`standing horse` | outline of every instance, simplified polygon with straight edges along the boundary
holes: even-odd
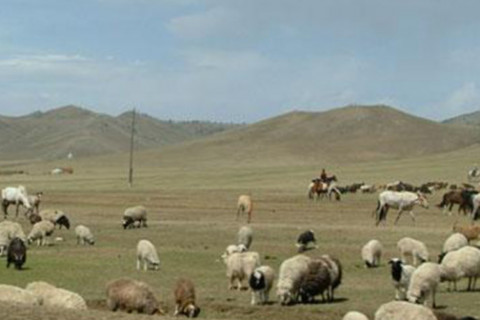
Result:
[[[469,203],[468,198],[471,194],[475,194],[479,192],[473,191],[461,190],[452,190],[447,192],[443,195],[441,203],[436,206],[443,209],[443,213],[445,214],[448,207],[448,214],[450,215],[452,214],[452,210],[454,203],[459,205],[457,214],[462,210],[465,216],[467,213],[467,209],[472,209]]]
[[[401,215],[404,211],[408,211],[414,223],[415,223],[415,216],[412,210],[415,204],[417,204],[425,208],[428,208],[428,202],[425,196],[419,192],[415,193],[406,191],[399,192],[395,191],[383,191],[379,196],[376,211],[376,225],[378,226],[382,219],[386,225],[386,216],[390,207],[398,210],[398,214],[395,220],[394,224],[396,225]]]
[[[335,193],[336,199],[340,201],[340,192],[334,183],[338,180],[335,175],[327,178],[323,180],[317,178],[312,180],[308,187],[308,198],[313,200],[316,193],[316,199],[328,195],[330,199],[332,193]]]
[[[2,199],[2,207],[5,218],[7,217],[8,213],[8,207],[11,203],[16,205],[16,217],[18,217],[19,207],[21,205],[25,206],[29,210],[32,208],[29,202],[27,192],[24,186],[21,185],[17,187],[7,187],[3,189],[1,193]]]

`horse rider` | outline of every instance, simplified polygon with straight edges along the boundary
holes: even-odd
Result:
[[[324,168],[323,167],[320,175],[320,181],[321,181],[325,182],[327,179],[327,174]]]

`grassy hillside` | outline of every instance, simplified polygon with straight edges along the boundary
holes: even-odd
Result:
[[[460,125],[475,126],[480,126],[480,111],[476,111],[474,112],[457,116],[443,121],[443,123],[450,124]]]
[[[0,117],[0,159],[56,159],[65,157],[71,152],[78,157],[121,152],[129,150],[132,115],[130,111],[115,117],[94,112],[74,106],[67,106],[45,112],[38,112],[22,117]],[[232,128],[238,125],[195,121],[185,122],[162,121],[143,114],[137,114],[135,144],[138,150],[178,143],[194,139]]]

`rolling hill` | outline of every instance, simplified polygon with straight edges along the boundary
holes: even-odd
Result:
[[[480,132],[472,128],[448,125],[413,116],[387,106],[350,106],[323,112],[308,112],[296,111],[250,125],[217,134],[192,142],[170,147],[162,152],[164,158],[177,159],[192,157],[199,162],[215,162],[218,158],[235,163],[256,163],[271,164],[275,163],[294,164],[349,163],[347,162],[406,158],[446,152],[463,148],[480,142]]]
[[[464,114],[448,119],[444,120],[442,123],[459,125],[463,125],[480,126],[480,111],[475,111],[475,112]]]
[[[37,112],[21,117],[0,117],[0,160],[23,159],[56,159],[63,158],[70,152],[79,157],[122,152],[129,151],[132,113],[127,112],[115,117],[97,113],[75,106],[70,105],[45,112]],[[205,136],[238,126],[239,125],[195,121],[185,122],[162,121],[144,114],[137,113],[135,143],[136,149],[144,149],[174,144]]]

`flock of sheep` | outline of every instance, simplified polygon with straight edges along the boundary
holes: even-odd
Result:
[[[229,290],[251,290],[251,305],[269,304],[271,290],[276,286],[276,298],[280,305],[288,305],[313,302],[318,295],[325,302],[333,302],[336,288],[342,283],[343,267],[338,259],[328,254],[317,254],[315,234],[311,229],[301,233],[297,239],[298,253],[282,262],[277,273],[273,267],[261,263],[260,254],[250,250],[253,239],[253,229],[249,226],[243,226],[238,231],[236,244],[228,245],[222,256],[226,269]],[[429,302],[435,307],[435,293],[440,283],[446,281],[453,284],[456,291],[456,282],[464,277],[469,279],[467,290],[474,290],[477,278],[480,274],[480,249],[468,243],[480,236],[480,226],[454,226],[454,232],[445,242],[438,263],[430,262],[429,251],[423,242],[406,236],[397,242],[400,258],[393,258],[388,262],[391,266],[392,299],[398,300],[380,306],[375,315],[375,320],[444,319],[442,314],[433,312],[427,306]],[[22,196],[6,201],[7,195],[2,191],[2,203],[6,217],[8,205],[13,203],[17,204],[17,216],[19,203],[27,208],[27,216],[33,227],[26,237],[19,223],[6,220],[0,223],[0,255],[7,255],[7,267],[12,263],[19,270],[26,261],[27,246],[36,241],[38,246],[48,244],[56,226],[70,228],[70,221],[64,212],[57,210],[39,210],[41,193],[30,199],[26,198],[26,189],[21,186],[17,188]],[[165,314],[151,287],[144,282],[122,277],[106,284],[106,304],[111,311],[122,310],[150,314]],[[80,309],[87,309],[86,301],[76,293],[40,281],[28,284],[25,289],[13,286],[0,285],[0,300],[22,302],[27,304]],[[195,287],[191,279],[179,278],[174,288],[175,306],[174,315],[199,316],[200,310],[196,303]],[[159,270],[160,260],[154,244],[145,238],[137,242],[136,254],[137,270]],[[359,249],[362,260],[368,268],[379,267],[384,247],[377,239],[373,239]],[[147,210],[142,205],[125,209],[122,219],[123,229],[147,227]],[[251,222],[253,205],[250,195],[241,195],[237,204],[237,221],[242,213],[247,215],[247,221]],[[83,225],[76,225],[75,234],[79,245],[95,245],[95,239],[89,228]],[[345,314],[342,320],[364,320],[369,318],[359,312],[351,311]],[[475,319],[464,316],[463,320]],[[411,257],[411,264],[406,264]]]

